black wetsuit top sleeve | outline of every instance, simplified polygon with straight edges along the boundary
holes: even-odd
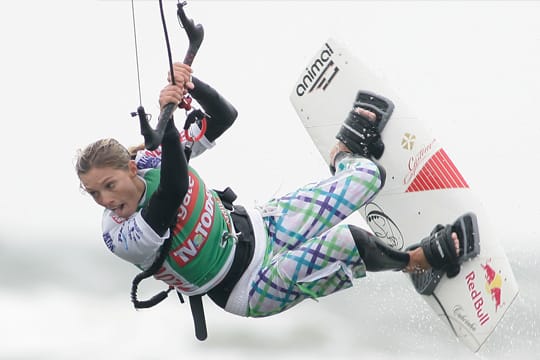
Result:
[[[172,226],[176,223],[177,212],[188,189],[189,184],[188,171],[188,165],[178,131],[171,119],[166,129],[162,144],[161,166],[160,173],[160,182],[158,188],[151,197],[148,203],[142,210],[142,217],[153,230],[161,236]],[[212,142],[224,133],[234,122],[237,116],[237,110],[213,88],[193,76],[194,89],[190,91],[191,96],[199,103],[209,117],[205,137]]]
[[[205,136],[211,143],[224,133],[234,122],[238,114],[237,110],[231,104],[213,88],[196,77],[193,77],[194,89],[190,91],[190,95],[199,103],[206,113],[210,117],[207,121],[207,127]]]
[[[162,149],[160,175],[160,182],[157,189],[152,195],[146,206],[142,210],[141,215],[146,222],[158,235],[163,236],[167,230],[176,223],[177,213],[183,199],[188,190],[189,179],[188,178],[188,166],[182,145],[179,139],[179,133],[174,124],[174,120],[171,119],[168,123],[162,143]]]

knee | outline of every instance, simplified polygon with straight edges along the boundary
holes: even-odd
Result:
[[[373,160],[374,163],[377,167],[379,173],[380,185],[379,190],[380,190],[384,187],[386,179],[386,171],[384,167],[379,163],[377,161]]]
[[[336,159],[336,172],[351,171],[354,176],[364,180],[362,182],[368,181],[368,182],[377,184],[377,191],[380,191],[384,186],[386,179],[386,170],[380,163],[374,160],[347,153],[342,156],[338,156]],[[371,179],[367,178],[371,176]]]
[[[333,248],[341,249],[347,253],[347,249],[354,249],[356,245],[355,244],[354,236],[350,230],[350,225],[343,224],[339,224],[331,229],[325,234],[323,238],[324,242],[331,243]]]

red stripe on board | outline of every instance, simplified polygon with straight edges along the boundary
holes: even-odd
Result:
[[[459,171],[450,159],[444,150],[440,148],[428,161],[414,179],[405,192],[415,192],[435,190],[457,188],[468,188],[469,186]]]

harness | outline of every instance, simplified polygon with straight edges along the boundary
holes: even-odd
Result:
[[[249,265],[252,259],[254,251],[254,242],[255,236],[252,224],[244,206],[233,204],[237,196],[231,188],[227,187],[225,190],[216,192],[226,209],[229,210],[236,232],[237,242],[233,262],[227,274],[223,280],[205,294],[188,296],[194,324],[196,338],[202,341],[207,338],[207,330],[206,321],[202,299],[203,295],[208,295],[220,308],[225,308],[230,295],[235,286]],[[168,297],[168,293],[175,288],[170,285],[168,289],[157,294],[148,300],[142,301],[137,299],[137,292],[138,286],[141,281],[154,275],[161,268],[169,253],[171,246],[173,236],[171,231],[171,234],[161,247],[157,257],[149,268],[136,276],[132,282],[131,295],[131,299],[136,309],[147,308],[153,307]],[[180,292],[176,291],[181,303],[185,302],[183,296]]]

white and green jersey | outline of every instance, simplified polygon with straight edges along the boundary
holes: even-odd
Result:
[[[154,276],[172,286],[182,293],[188,295],[193,295],[205,293],[222,280],[228,272],[234,258],[235,241],[231,218],[215,191],[208,189],[200,177],[193,169],[189,167],[189,188],[178,211],[176,224],[173,229],[160,236],[145,222],[141,215],[141,211],[158,187],[160,178],[160,169],[141,170],[139,174],[146,184],[146,190],[136,213],[127,219],[120,218],[109,210],[105,210],[103,220],[103,237],[107,246],[113,253],[143,269],[148,269],[156,257],[163,242],[172,234],[172,244],[168,256],[162,266]]]

